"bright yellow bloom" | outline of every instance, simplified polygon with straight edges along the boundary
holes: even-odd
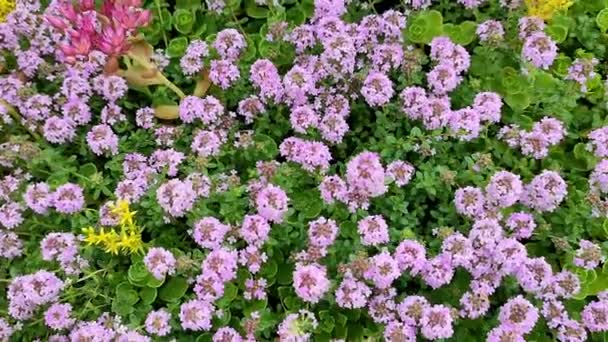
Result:
[[[134,225],[134,217],[137,211],[131,211],[129,207],[129,202],[125,200],[118,200],[111,210],[113,214],[118,215],[120,220],[119,222],[121,226],[129,226],[129,227]]]
[[[554,14],[559,11],[567,10],[574,2],[573,0],[525,0],[529,15],[539,17],[543,19],[551,19]]]
[[[89,226],[90,227],[83,228],[82,231],[85,235],[85,239],[84,240],[87,244],[88,245],[96,245],[100,243],[101,242],[94,228]]]
[[[130,232],[129,234],[125,233],[121,234],[120,247],[125,250],[131,254],[137,254],[143,251],[143,242],[141,238],[141,234],[139,233]]]
[[[120,247],[121,241],[121,239],[119,235],[113,230],[111,230],[110,237],[104,244],[105,246],[105,252],[117,255],[119,253],[121,246]]]
[[[88,245],[100,245],[107,253],[118,254],[122,252],[130,254],[137,254],[143,252],[144,246],[141,235],[142,229],[137,226],[134,219],[136,212],[130,210],[128,201],[120,200],[111,206],[111,212],[119,217],[120,230],[112,228],[107,231],[102,228],[98,232],[92,227],[84,228],[85,240]]]
[[[6,18],[6,17],[10,12],[14,10],[16,4],[15,0],[0,0],[0,22],[4,22]]]

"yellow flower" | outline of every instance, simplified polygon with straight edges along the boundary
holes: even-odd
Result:
[[[125,233],[121,234],[120,247],[127,251],[131,254],[136,254],[143,251],[143,242],[141,238],[141,234],[137,232],[130,232],[129,234]]]
[[[121,240],[120,237],[113,229],[110,234],[111,235],[109,239],[104,243],[105,247],[105,251],[108,253],[115,254],[115,255],[119,253],[121,247],[120,242],[121,244]]]
[[[127,226],[129,227],[134,225],[134,217],[137,211],[131,211],[129,207],[129,202],[125,200],[118,200],[116,204],[112,207],[112,213],[119,216],[120,220],[119,222],[121,226]]]
[[[16,5],[15,0],[0,0],[0,22],[4,22],[6,18],[7,15],[12,11],[13,11]]]
[[[574,2],[573,0],[526,0],[526,5],[528,9],[528,14],[532,16],[536,16],[545,19],[551,19],[556,12],[568,9]]]
[[[85,235],[85,239],[84,240],[87,244],[88,245],[96,245],[100,243],[101,242],[94,228],[90,226],[89,227],[83,228],[82,231]]]

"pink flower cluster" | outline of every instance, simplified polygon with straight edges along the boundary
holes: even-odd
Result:
[[[498,136],[512,148],[520,148],[522,153],[527,156],[530,156],[536,159],[542,159],[548,156],[550,148],[560,143],[567,133],[562,122],[554,118],[546,117],[537,122],[535,122],[531,131],[526,131],[521,129],[515,125],[506,126],[500,129]]]
[[[59,1],[45,18],[51,25],[65,35],[65,43],[59,45],[64,59],[69,62],[74,62],[79,59],[87,58],[92,51],[100,51],[109,56],[117,57],[125,53],[130,47],[128,39],[136,33],[139,28],[147,25],[151,18],[151,11],[142,9],[142,2],[138,0],[120,1],[107,0],[103,2],[101,10],[96,10],[94,1],[80,1],[76,6],[70,1]]]

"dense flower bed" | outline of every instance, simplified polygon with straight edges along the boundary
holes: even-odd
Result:
[[[606,79],[608,4],[605,0],[406,0],[402,1],[268,0],[145,1],[137,0],[72,1],[0,0],[0,341],[400,341],[434,340],[507,342],[524,341],[604,341],[608,332],[608,269],[604,265],[608,234],[608,86]]]

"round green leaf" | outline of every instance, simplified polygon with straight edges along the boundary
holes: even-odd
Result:
[[[546,28],[546,32],[558,43],[565,41],[568,35],[568,28],[564,26],[558,25],[551,25]]]
[[[158,297],[162,300],[166,302],[176,302],[184,296],[189,286],[187,280],[182,277],[176,277],[171,279],[161,287],[158,293]]]
[[[422,12],[411,21],[407,27],[406,36],[407,39],[414,43],[429,43],[433,38],[442,34],[443,32],[443,18],[440,12],[434,10]]]
[[[139,301],[139,297],[138,294],[129,283],[120,283],[116,288],[116,300],[125,303],[129,305],[132,305]]]
[[[155,300],[157,296],[157,288],[145,287],[140,290],[139,295],[143,304],[152,304]]]
[[[608,29],[608,8],[606,8],[602,10],[596,15],[596,22],[599,28],[603,31],[607,31]]]
[[[185,52],[188,45],[188,39],[185,37],[178,37],[171,39],[171,41],[170,41],[166,52],[169,57],[173,58],[182,56]]]
[[[176,30],[182,34],[187,34],[191,32],[194,25],[196,19],[194,14],[192,10],[186,9],[177,9],[173,15],[173,24]]]

